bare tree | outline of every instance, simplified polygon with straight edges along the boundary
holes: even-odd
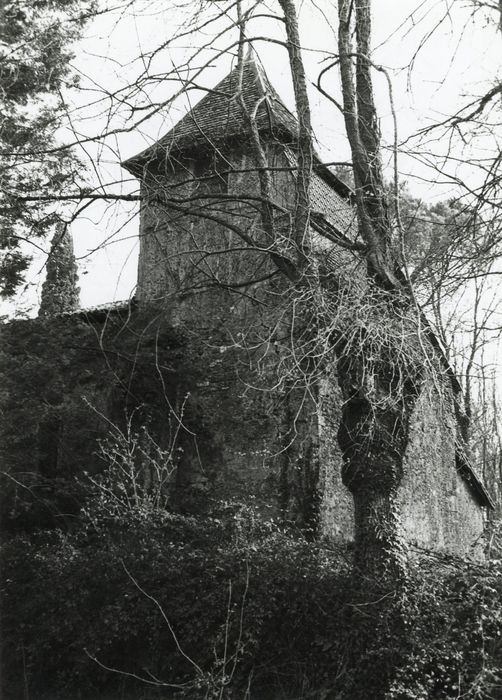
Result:
[[[318,85],[342,113],[351,153],[358,236],[335,237],[337,244],[362,260],[367,271],[354,285],[341,284],[323,270],[311,241],[311,225],[317,214],[312,211],[311,182],[316,165],[310,105],[296,6],[292,0],[279,0],[278,7],[265,12],[262,4],[237,2],[200,4],[177,33],[140,55],[139,71],[134,82],[108,90],[96,100],[98,114],[107,113],[103,130],[83,134],[69,117],[71,137],[65,145],[27,149],[21,156],[40,159],[51,153],[67,152],[68,148],[115,148],[113,140],[141,128],[173,104],[176,98],[199,88],[205,70],[214,60],[230,56],[237,60],[238,77],[233,97],[238,101],[252,147],[253,161],[248,170],[257,177],[258,187],[237,195],[205,189],[197,184],[238,171],[238,166],[216,147],[217,168],[201,174],[186,170],[185,177],[168,186],[159,175],[144,183],[142,191],[122,191],[115,181],[106,182],[100,172],[94,185],[80,180],[73,190],[51,194],[13,192],[6,184],[6,195],[19,206],[51,202],[65,207],[68,220],[79,217],[93,202],[131,202],[169,210],[172,220],[189,229],[188,221],[199,220],[221,227],[227,235],[224,253],[230,255],[241,248],[254,253],[259,261],[245,278],[224,279],[210,262],[218,252],[217,246],[178,250],[176,255],[190,257],[199,276],[191,280],[192,290],[213,286],[228,287],[250,296],[254,285],[281,275],[285,312],[272,333],[253,328],[239,343],[247,347],[270,346],[276,341],[278,326],[289,345],[280,362],[279,383],[296,382],[300,376],[308,392],[319,377],[335,368],[343,399],[342,418],[338,438],[343,457],[343,480],[353,497],[355,509],[355,569],[360,591],[372,581],[382,599],[393,602],[405,588],[407,549],[402,534],[397,494],[403,475],[403,463],[414,407],[428,376],[435,382],[441,363],[433,338],[421,312],[409,272],[401,243],[404,235],[399,206],[399,185],[397,175],[397,133],[393,145],[394,182],[389,190],[384,180],[381,142],[372,73],[378,71],[391,83],[385,70],[373,62],[371,54],[371,3],[366,0],[338,0],[338,45],[328,53],[329,69],[339,69],[342,103],[320,84],[327,67],[319,75]],[[278,167],[290,171],[294,180],[293,197],[285,203],[276,196],[273,177],[277,166],[258,126],[267,102],[264,94],[249,105],[241,91],[247,45],[255,46],[261,41],[273,41],[287,50],[297,118],[294,137],[289,145],[289,162]],[[465,259],[494,259],[500,237],[494,222],[500,206],[496,196],[500,158],[491,164],[475,204],[468,209],[477,222],[475,237],[471,226],[459,227],[457,237],[446,250],[449,254],[463,235]],[[460,130],[469,122],[475,122],[496,99],[500,91],[497,85],[477,102],[437,128]],[[171,68],[157,71],[158,61],[176,40],[200,42]],[[282,38],[253,34],[253,20],[263,15],[283,30]],[[177,87],[171,95],[154,89],[170,81]],[[465,375],[472,378],[479,337]],[[214,32],[202,47],[201,31]],[[465,268],[453,270],[465,280]],[[444,247],[436,255],[444,263]],[[336,235],[325,226],[325,235]]]
[[[395,121],[390,75],[372,59],[372,3],[367,0],[337,0],[337,45],[325,53],[328,63],[318,75],[317,85],[342,116],[351,155],[354,185],[353,199],[358,229],[343,237],[333,231],[312,204],[312,178],[318,164],[314,146],[311,109],[297,10],[294,0],[278,0],[271,11],[258,2],[228,1],[184,5],[187,19],[180,29],[137,57],[138,71],[133,81],[110,88],[95,97],[94,117],[103,119],[99,129],[86,129],[85,119],[77,126],[78,110],[67,106],[67,142],[16,147],[15,156],[32,165],[49,157],[59,161],[74,148],[91,151],[95,181],[73,173],[63,188],[39,192],[36,185],[19,189],[7,181],[2,183],[4,195],[15,211],[33,206],[63,217],[68,224],[86,213],[94,203],[136,205],[169,212],[171,223],[186,231],[190,245],[166,252],[162,261],[177,271],[179,258],[190,259],[194,273],[184,281],[184,293],[224,287],[259,304],[259,285],[280,279],[273,291],[283,304],[272,328],[256,323],[231,341],[252,355],[279,344],[275,388],[287,391],[300,386],[305,396],[313,397],[320,378],[335,374],[343,399],[341,422],[337,438],[343,457],[342,480],[352,495],[355,515],[354,623],[361,626],[356,654],[368,654],[374,644],[391,649],[404,637],[399,605],[406,591],[407,549],[402,531],[398,496],[414,407],[428,380],[448,396],[450,390],[442,375],[449,373],[418,301],[433,309],[437,335],[447,343],[459,321],[447,318],[440,290],[459,291],[468,278],[474,281],[472,339],[464,366],[467,418],[476,413],[476,381],[487,336],[483,331],[495,318],[482,305],[483,280],[495,272],[502,239],[499,221],[500,154],[489,164],[478,163],[485,172],[484,181],[471,195],[452,212],[435,217],[448,233],[411,266],[400,202],[397,161],[397,129],[392,146],[393,183],[385,183],[380,132],[373,81],[375,71],[387,81]],[[166,184],[164,154],[150,152],[145,158],[159,169],[147,178],[139,161],[129,169],[143,179],[142,190],[105,175],[99,164],[104,152],[117,162],[121,159],[115,140],[144,127],[175,103],[177,98],[201,89],[206,69],[219,59],[230,58],[238,64],[230,102],[238,104],[254,157],[244,165],[235,162],[216,144],[210,143],[213,161],[203,173],[185,168],[182,178]],[[261,119],[272,121],[268,109],[269,85],[251,103],[242,92],[247,50],[263,41],[274,42],[287,51],[297,120],[291,130],[287,162],[277,162],[269,131],[264,138]],[[467,135],[483,129],[480,118],[497,105],[501,86],[495,85],[475,102],[435,127],[438,133]],[[313,223],[366,269],[356,279],[339,281],[313,244]],[[489,411],[475,424],[483,462],[500,471],[500,434],[493,428],[499,400],[492,397]],[[394,662],[391,657],[386,668],[370,669],[353,696],[365,697],[370,683],[381,689],[389,685]],[[258,185],[231,194],[208,185],[238,172],[241,167]],[[214,259],[247,253],[245,274],[224,276]],[[203,244],[191,237],[194,220],[218,227],[226,235]],[[177,40],[195,44],[167,69],[166,53]],[[275,175],[286,170],[294,183],[288,197],[277,196]],[[341,100],[322,82],[329,70],[338,71]],[[275,27],[268,37],[255,32],[253,21],[264,15]],[[295,425],[283,425],[284,454],[295,435]],[[119,7],[125,16],[133,6],[139,15],[146,7],[140,0]],[[145,234],[153,238],[164,221],[160,215]],[[294,413],[285,414],[284,423],[294,423]],[[416,137],[428,138],[430,129]]]
[[[309,99],[295,4],[287,0],[280,0],[280,13],[271,18],[284,26],[285,38],[276,41],[287,49],[298,120],[290,167],[294,177],[294,200],[292,212],[281,207],[271,189],[272,165],[257,128],[258,105],[241,104],[254,149],[254,169],[259,175],[259,194],[240,193],[239,199],[249,210],[259,208],[261,234],[254,235],[239,217],[220,213],[225,194],[198,193],[184,187],[154,188],[147,194],[151,205],[167,207],[179,217],[194,216],[223,227],[234,239],[233,247],[244,246],[266,256],[287,281],[286,292],[294,308],[293,317],[303,343],[301,353],[296,346],[289,349],[304,377],[335,362],[344,402],[339,441],[344,457],[344,481],[353,494],[356,514],[356,563],[363,576],[394,582],[403,578],[405,554],[395,496],[402,476],[402,461],[408,439],[409,421],[428,361],[422,337],[421,320],[407,278],[398,271],[393,243],[400,212],[393,223],[381,165],[380,140],[371,73],[371,5],[361,1],[350,3],[341,0],[338,7],[338,50],[332,53],[333,64],[339,66],[343,99],[342,111],[352,154],[359,239],[340,242],[366,261],[367,271],[364,294],[354,289],[344,296],[319,277],[317,259],[312,254],[309,229],[311,215],[310,184],[314,155]],[[65,145],[26,151],[26,156],[42,158],[48,153],[64,152],[72,146],[87,148],[136,129],[170,105],[178,94],[190,93],[210,59],[201,59],[202,49],[196,46],[184,63],[159,76],[148,69],[173,41],[172,37],[141,57],[142,69],[134,83],[107,94],[101,99],[129,113],[128,123],[116,128],[108,122],[103,133],[85,136],[73,129],[74,139]],[[210,40],[217,57],[236,53],[242,67],[244,46],[262,39],[244,31],[261,10],[257,4],[244,9],[240,2],[203,5],[176,37],[187,39],[212,24],[218,37]],[[72,193],[49,195],[6,192],[20,205],[52,201],[68,206],[69,219],[76,217],[94,201],[144,201],[144,194],[121,192],[111,183],[101,181],[92,189],[82,182]],[[176,80],[181,87],[169,98],[141,104],[144,94],[159,81]],[[187,173],[185,186],[199,177]],[[248,286],[258,279],[252,277],[245,281]],[[237,288],[242,280],[229,280]],[[234,201],[236,214],[243,209]],[[215,275],[212,284],[222,283]]]

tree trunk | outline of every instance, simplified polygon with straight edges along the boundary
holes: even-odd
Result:
[[[354,642],[351,647],[349,664],[353,670],[353,687],[349,690],[352,698],[385,698],[407,643],[407,635],[402,606],[406,596],[407,570],[407,548],[400,521],[399,490],[403,474],[403,462],[408,441],[410,420],[422,383],[420,364],[413,362],[413,355],[399,354],[392,339],[391,306],[387,315],[380,313],[384,339],[379,348],[371,332],[362,332],[351,336],[351,343],[336,343],[338,379],[344,401],[338,436],[343,458],[342,477],[344,485],[351,491],[354,504],[354,570],[351,606],[351,627]]]
[[[296,198],[293,225],[293,239],[296,245],[299,265],[305,267],[306,261],[305,251],[310,245],[309,237],[310,205],[310,185],[313,162],[313,151],[310,107],[307,89],[307,82],[302,58],[297,16],[294,0],[279,0],[284,17],[286,30],[288,52],[298,120],[297,166],[298,165],[295,190]]]
[[[368,273],[384,288],[392,289],[397,286],[390,246],[391,238],[391,227],[382,173],[380,149],[380,135],[371,79],[371,62],[369,58],[371,34],[371,3],[366,0],[338,0],[339,30],[338,34],[340,70],[343,99],[343,108],[346,131],[351,148],[356,194],[356,202],[360,233],[367,246]],[[355,21],[357,45],[355,51],[352,44],[352,30]],[[356,64],[356,76],[353,68],[354,60]],[[355,17],[353,11],[355,5]]]
[[[403,291],[395,276],[395,265],[391,249],[392,229],[385,192],[380,157],[380,136],[372,86],[370,50],[371,32],[371,3],[366,0],[338,0],[339,33],[339,55],[345,124],[352,154],[360,235],[366,244],[369,281],[368,305],[385,307],[378,334],[390,336],[379,349],[370,342],[371,327],[358,337],[359,347],[353,343],[338,347],[338,375],[345,401],[339,440],[344,458],[344,481],[354,496],[356,522],[355,543],[357,563],[364,576],[383,575],[388,572],[399,579],[404,576],[404,553],[400,531],[396,496],[402,475],[402,463],[408,437],[408,424],[418,391],[420,380],[404,353],[393,353],[392,321],[402,311]],[[356,48],[351,44],[355,28]],[[399,377],[407,377],[405,382],[400,382]]]
[[[395,586],[397,580],[404,577],[405,547],[400,528],[397,494],[403,475],[403,461],[408,441],[410,419],[421,385],[420,369],[406,353],[400,355],[394,346],[393,333],[392,325],[383,335],[383,340],[375,342],[373,333],[363,331],[350,335],[350,342],[335,345],[338,357],[337,365],[338,379],[344,401],[338,439],[343,455],[343,482],[353,495],[355,511],[355,561],[363,577],[375,577],[383,585],[389,573],[391,587]],[[389,321],[381,310],[379,314],[383,329]]]
[[[352,390],[352,382],[347,386],[346,358],[340,358],[339,363],[339,382],[345,399],[338,436],[344,462],[342,472],[343,483],[353,495],[355,528],[354,535],[354,563],[362,588],[384,594],[395,592],[405,582],[406,568],[406,545],[401,531],[399,507],[397,497],[403,471],[403,457],[407,443],[410,401],[405,408],[402,404],[397,410],[376,408],[372,403],[356,394],[348,395],[347,389]]]

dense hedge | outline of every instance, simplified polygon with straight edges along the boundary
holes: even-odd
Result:
[[[224,511],[195,518],[163,513],[130,512],[125,517],[96,518],[78,533],[47,532],[15,536],[3,543],[3,698],[9,699],[140,698],[354,698],[354,685],[367,663],[376,664],[389,650],[375,648],[356,661],[353,652],[358,619],[367,612],[351,603],[351,585],[346,554],[280,530],[273,522],[261,523],[249,509],[230,505]],[[496,564],[485,568],[431,561],[412,564],[409,596],[404,606],[408,645],[399,644],[399,661],[390,698],[502,698],[500,663],[502,659],[502,577]]]
[[[300,684],[308,687],[314,677],[319,683],[317,659],[336,641],[337,612],[344,601],[346,568],[340,568],[339,556],[281,532],[271,523],[256,525],[248,514],[239,509],[197,519],[164,514],[103,523],[83,534],[71,536],[59,533],[19,536],[4,544],[4,618],[3,635],[6,691],[4,697],[19,698],[23,681],[30,687],[29,696],[72,697],[97,697],[127,685],[136,699],[150,691],[148,684],[104,670],[99,664],[148,679],[153,677],[185,688],[186,697],[219,695],[221,686],[228,685],[238,696],[249,681],[263,689],[270,684]]]

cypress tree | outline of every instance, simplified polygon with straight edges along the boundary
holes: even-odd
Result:
[[[66,224],[61,223],[56,227],[56,231],[51,243],[51,248],[47,262],[47,275],[42,287],[41,302],[38,316],[52,316],[59,313],[75,311],[80,307],[77,267],[73,249],[73,240]]]

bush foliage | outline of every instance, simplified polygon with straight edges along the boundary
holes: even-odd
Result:
[[[229,504],[208,515],[192,517],[132,508],[128,513],[96,516],[76,533],[53,531],[15,535],[3,544],[3,591],[4,699],[13,698],[170,698],[353,698],[353,682],[368,663],[378,664],[389,650],[374,649],[356,662],[353,652],[358,619],[367,611],[353,604],[347,555],[258,519],[252,509]],[[431,561],[412,564],[409,596],[404,607],[409,647],[400,647],[398,668],[389,698],[501,698],[502,620],[502,576],[496,564],[484,568]]]
[[[350,553],[263,518],[263,511],[236,503],[218,504],[204,493],[204,509],[189,510],[172,492],[188,444],[166,408],[178,401],[185,425],[196,427],[201,451],[215,456],[211,434],[218,431],[217,421],[243,415],[227,390],[225,410],[208,420],[203,404],[207,367],[202,368],[201,347],[156,317],[124,319],[121,315],[104,320],[54,319],[47,327],[37,322],[10,324],[2,333],[0,405],[6,418],[1,430],[3,473],[2,613],[3,697],[7,700],[138,700],[188,698],[270,700],[304,698],[366,700],[384,696],[380,688],[364,686],[364,678],[381,679],[388,700],[440,698],[485,699],[502,698],[502,575],[499,561],[483,567],[435,556],[411,562],[407,596],[398,602],[398,620],[386,619],[375,587],[368,586],[363,603],[355,593]],[[210,370],[229,376],[224,362],[235,366],[237,358],[214,348]],[[262,420],[251,403],[249,420]],[[57,459],[50,453],[51,444],[59,445]]]

